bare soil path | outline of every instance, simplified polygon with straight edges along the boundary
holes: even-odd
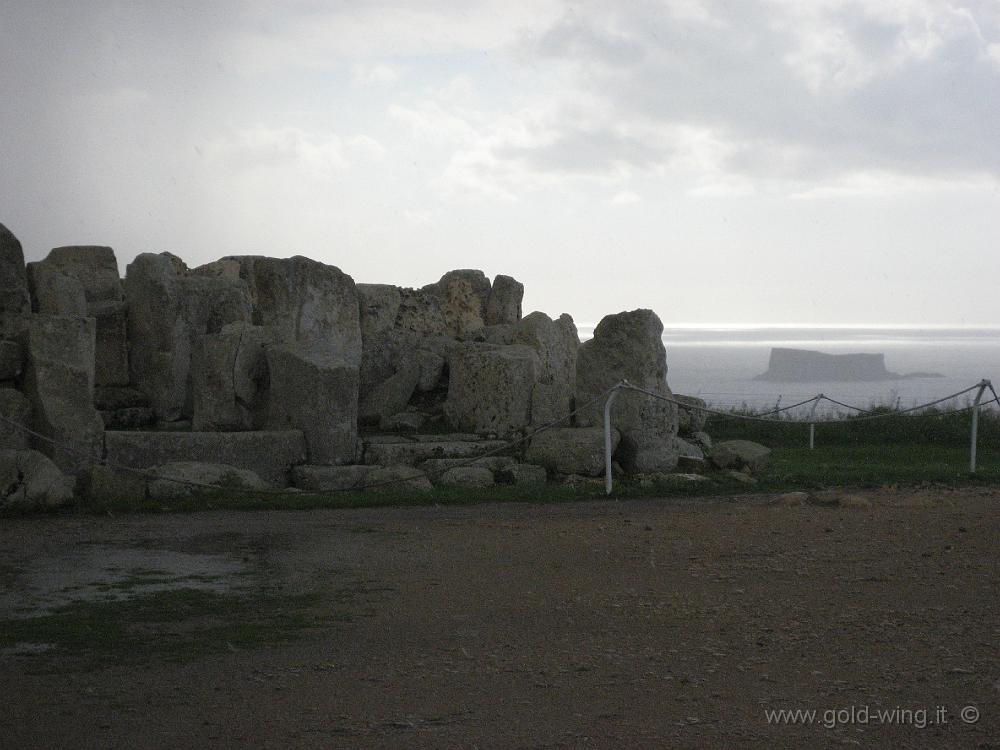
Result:
[[[0,748],[256,748],[899,747],[1000,747],[1000,489],[864,492],[871,507],[781,507],[759,498],[293,512],[211,512],[190,514],[8,519],[0,524]],[[768,722],[767,710],[815,710],[808,727]]]

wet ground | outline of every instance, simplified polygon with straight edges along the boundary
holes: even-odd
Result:
[[[848,503],[787,507],[762,498],[426,508],[5,519],[0,535],[0,747],[41,748],[310,747],[900,747],[995,747],[1000,745],[1000,592],[997,588],[1000,491],[935,489],[868,492]],[[802,710],[793,727],[781,710]]]

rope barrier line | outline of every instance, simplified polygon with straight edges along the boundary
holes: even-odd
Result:
[[[788,406],[770,410],[757,416],[767,416],[772,414],[776,414],[791,410],[819,400],[824,397],[820,394],[819,396],[815,396],[800,402]]]
[[[340,492],[361,492],[411,481],[422,478],[436,478],[450,469],[461,468],[486,458],[506,452],[544,432],[568,421],[580,412],[589,408],[602,400],[619,386],[615,385],[584,404],[578,406],[564,416],[549,422],[515,440],[475,456],[460,460],[459,462],[437,471],[420,471],[415,469],[414,475],[395,478],[356,486],[325,490],[316,494],[332,494]],[[249,489],[196,481],[163,475],[151,475],[151,469],[136,469],[102,458],[97,464],[114,470],[176,483],[188,486],[227,492],[239,492],[245,494],[288,495],[290,490],[273,488]],[[51,445],[57,449],[89,459],[89,453],[40,433],[1,414],[0,420],[26,433]]]

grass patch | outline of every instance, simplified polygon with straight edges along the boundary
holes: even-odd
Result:
[[[186,588],[144,594],[123,600],[75,602],[39,616],[0,620],[0,649],[28,644],[51,644],[62,657],[69,657],[76,667],[91,662],[95,665],[106,663],[112,656],[115,663],[125,661],[140,662],[155,658],[179,660],[237,649],[249,649],[288,642],[300,631],[325,623],[345,619],[345,614],[322,610],[320,595],[311,594],[288,596],[269,595],[249,597]]]

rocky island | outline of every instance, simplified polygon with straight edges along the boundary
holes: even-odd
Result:
[[[889,371],[885,368],[885,354],[859,353],[833,355],[816,351],[776,347],[771,349],[768,370],[753,379],[760,381],[787,382],[819,382],[874,381],[937,377],[942,376],[935,373],[917,373],[901,374]]]

